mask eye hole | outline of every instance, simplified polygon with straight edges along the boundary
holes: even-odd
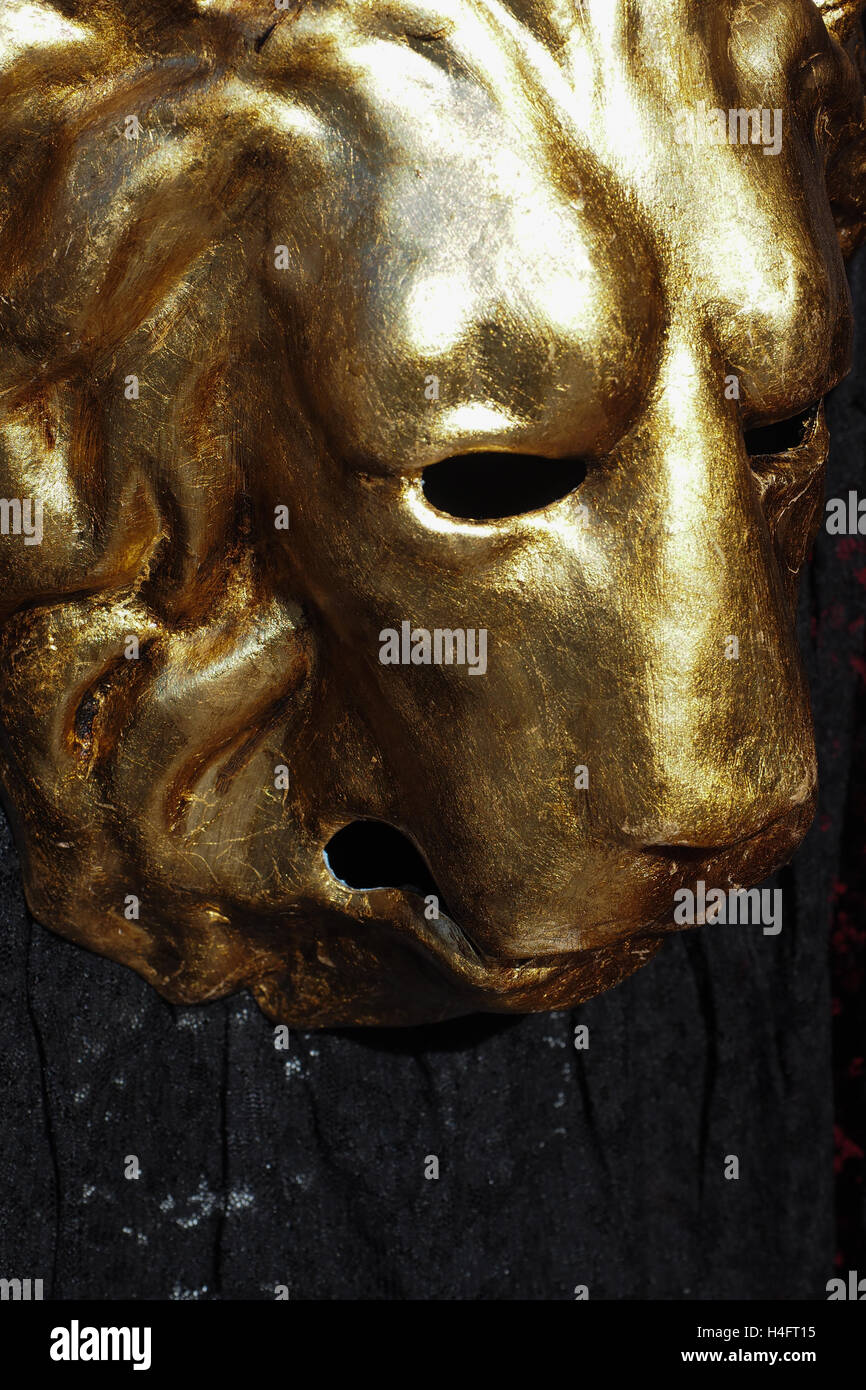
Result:
[[[809,406],[806,410],[778,422],[746,431],[744,437],[747,452],[750,457],[778,455],[794,451],[803,445],[817,417],[821,402],[819,401]]]
[[[543,509],[577,489],[586,478],[586,465],[579,459],[551,459],[540,456],[500,452],[460,454],[428,466],[422,473],[422,489],[428,503],[438,511],[459,519],[481,522],[518,516]]]

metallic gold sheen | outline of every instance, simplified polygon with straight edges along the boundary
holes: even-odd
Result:
[[[794,636],[795,579],[820,518],[827,433],[817,407],[799,447],[750,456],[743,435],[817,403],[848,369],[851,329],[843,259],[862,235],[865,148],[856,5],[757,0],[301,0],[285,11],[269,0],[6,0],[0,15],[0,496],[43,501],[42,544],[0,536],[2,777],[32,910],[43,924],[138,971],[171,1001],[203,1001],[248,986],[268,1015],[298,1026],[418,1023],[475,1011],[561,1009],[610,987],[650,958],[670,931],[677,887],[752,885],[791,856],[813,816],[816,774],[809,705]],[[479,523],[434,509],[421,486],[423,468],[477,450],[586,461],[585,483],[542,509]],[[359,817],[397,826],[425,856],[449,913],[428,921],[423,896],[399,888],[351,890],[330,872],[322,850],[336,830]],[[381,664],[379,632],[405,621],[423,629],[487,629],[488,668]],[[780,111],[781,148],[682,137],[683,111]]]

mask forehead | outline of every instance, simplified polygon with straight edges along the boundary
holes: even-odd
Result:
[[[539,13],[477,3],[419,13],[399,7],[310,11],[296,57],[306,75],[309,108],[335,132],[319,189],[295,201],[289,178],[277,195],[279,214],[301,244],[323,248],[316,275],[284,283],[318,347],[309,390],[332,421],[338,447],[372,466],[422,466],[442,447],[525,440],[527,425],[546,420],[536,440],[553,453],[565,447],[561,422],[551,417],[548,401],[581,397],[585,416],[570,444],[579,452],[600,452],[634,407],[659,323],[684,309],[710,321],[720,350],[737,368],[753,413],[774,413],[791,400],[804,404],[826,390],[846,353],[847,292],[839,254],[826,256],[834,237],[824,189],[814,176],[813,131],[820,112],[798,77],[804,52],[840,82],[829,38],[812,7],[797,3],[756,28],[753,7],[727,6],[684,6],[587,6],[572,17],[567,44],[540,27]],[[408,382],[426,360],[432,373],[447,355],[450,376],[461,371],[492,404],[485,430],[475,431],[465,412],[441,434],[424,440]],[[718,119],[734,114],[734,141],[717,140]],[[623,409],[609,411],[615,375]],[[514,410],[514,383],[520,378],[524,410]],[[330,296],[331,312],[319,313],[322,295]],[[348,356],[368,369],[346,371]]]

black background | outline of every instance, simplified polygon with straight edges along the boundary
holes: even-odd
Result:
[[[812,690],[822,781],[820,813],[795,861],[777,880],[784,889],[784,930],[773,938],[752,927],[709,927],[678,935],[639,975],[579,1010],[513,1020],[477,1017],[424,1030],[292,1034],[289,1052],[275,1051],[273,1029],[246,995],[199,1008],[172,1008],[131,972],[73,946],[29,921],[10,835],[2,831],[0,931],[0,1277],[43,1278],[45,1298],[273,1299],[276,1285],[288,1285],[292,1299],[573,1299],[576,1285],[588,1285],[590,1299],[823,1298],[835,1268],[866,1270],[863,1210],[865,885],[862,855],[866,822],[866,538],[836,538],[821,532],[803,579],[800,630]],[[853,374],[827,403],[833,439],[827,496],[861,487],[866,425],[866,361],[860,337]],[[851,274],[857,318],[866,327],[866,259],[858,258]],[[577,1022],[590,1026],[589,1051],[572,1046]],[[724,1179],[726,1155],[739,1156],[739,1180]],[[423,1177],[428,1154],[440,1160],[439,1181]],[[126,1156],[140,1159],[140,1179],[124,1178]]]

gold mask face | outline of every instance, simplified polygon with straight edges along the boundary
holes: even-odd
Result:
[[[684,886],[750,887],[790,857],[812,818],[816,774],[809,708],[793,632],[796,576],[819,520],[827,436],[820,399],[847,371],[851,330],[842,256],[859,238],[863,131],[854,3],[818,7],[809,0],[341,0],[62,0],[7,4],[0,22],[2,269],[2,774],[33,913],[74,940],[135,968],[172,1001],[199,1001],[248,986],[269,1015],[299,1026],[419,1023],[477,1010],[521,1012],[565,1007],[606,989],[648,960],[673,928],[674,894]]]

